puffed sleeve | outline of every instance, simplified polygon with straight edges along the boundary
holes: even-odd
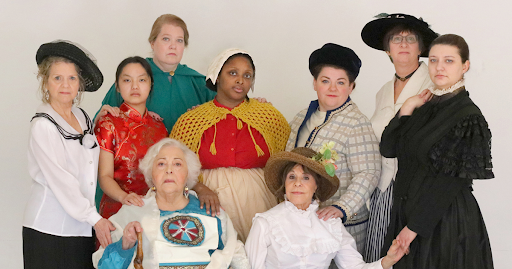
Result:
[[[49,187],[67,214],[81,222],[86,222],[93,226],[102,218],[97,212],[95,207],[81,192],[79,179],[74,176],[72,172],[67,170],[67,157],[69,153],[65,147],[61,140],[61,135],[50,121],[43,119],[38,119],[33,125],[31,129],[31,134],[29,142],[29,150],[33,152],[35,160]]]
[[[267,254],[267,249],[270,245],[270,241],[268,237],[269,231],[269,225],[266,219],[260,217],[256,217],[253,219],[253,223],[247,239],[245,245],[245,250],[249,259],[250,264],[252,269],[265,269],[265,262]]]
[[[118,142],[115,140],[116,134],[115,136],[116,129],[115,131],[115,126],[112,120],[113,115],[107,114],[99,119],[94,129],[100,148],[113,154],[115,154],[115,144]]]
[[[102,102],[102,106],[105,105],[109,105],[113,107],[119,107],[124,101],[122,98],[120,93],[116,91],[115,84],[113,84],[105,96]],[[94,120],[98,115],[98,114],[101,110],[101,106],[100,108],[95,115]]]
[[[491,148],[491,134],[487,123],[482,115],[469,115],[462,120],[446,135],[432,147],[429,153],[429,157],[435,169],[440,173],[449,176],[470,179],[486,179],[495,178],[492,171]]]
[[[428,154],[431,163],[434,168],[433,175],[426,179],[430,184],[421,190],[421,196],[418,200],[419,202],[409,216],[407,226],[413,231],[423,236],[427,236],[431,234],[437,224],[442,218],[447,210],[461,190],[470,186],[474,178],[493,178],[490,150],[490,144],[491,134],[482,115],[468,115],[462,119],[445,135],[431,147]]]

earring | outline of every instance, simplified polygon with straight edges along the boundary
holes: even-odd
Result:
[[[156,187],[154,186],[150,188],[152,192],[153,190],[153,192],[156,191]]]
[[[43,93],[43,98],[48,104],[49,100],[49,92],[48,90],[44,90]]]
[[[189,194],[189,189],[187,185],[186,185],[184,189],[184,194],[185,198],[188,198]]]
[[[388,55],[389,58],[392,63],[393,63],[393,59],[392,59],[391,55]]]

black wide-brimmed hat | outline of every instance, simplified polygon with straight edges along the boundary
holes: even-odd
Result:
[[[324,165],[318,161],[312,159],[313,156],[317,155],[317,152],[309,148],[301,147],[292,150],[291,152],[287,151],[283,151],[270,156],[264,169],[265,180],[268,187],[274,195],[279,190],[283,184],[282,173],[283,175],[283,170],[287,164],[291,162],[300,164],[312,170],[320,176],[316,183],[317,185],[316,195],[321,202],[325,201],[334,195],[338,189],[340,183],[337,175],[331,176],[328,174]],[[279,199],[283,197],[278,197]]]
[[[84,91],[93,92],[99,89],[103,82],[103,75],[97,66],[93,55],[83,48],[80,48],[78,44],[73,44],[72,42],[63,40],[57,40],[52,42],[43,44],[40,46],[36,54],[36,61],[38,65],[42,63],[44,59],[50,56],[57,56],[69,59],[77,65],[81,69],[80,73],[85,82],[85,86]]]
[[[357,55],[352,49],[335,44],[331,43],[327,43],[321,48],[316,50],[310,55],[309,60],[309,70],[313,75],[313,69],[317,66],[321,64],[326,64],[336,66],[341,68],[352,73],[356,77],[358,76],[360,68],[362,64],[361,61]]]
[[[405,14],[397,13],[395,14],[379,14],[376,19],[367,23],[362,30],[361,35],[362,38],[365,43],[372,48],[384,51],[384,37],[391,29],[400,24],[405,25],[415,31],[415,33],[421,36],[425,50],[421,55],[423,57],[428,57],[428,49],[433,40],[439,36],[431,28],[430,30],[428,23],[421,18],[417,19],[416,17]]]

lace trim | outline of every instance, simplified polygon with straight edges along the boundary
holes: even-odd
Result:
[[[451,93],[460,88],[464,86],[465,86],[465,81],[463,77],[461,80],[460,80],[450,87],[445,89],[435,89],[435,85],[432,85],[429,87],[428,88],[431,93],[437,96],[440,96],[449,93]]]
[[[288,218],[284,218],[281,214],[277,220],[274,216],[262,214],[260,216],[265,218],[268,222],[270,227],[271,233],[275,240],[281,247],[281,251],[295,256],[302,257],[310,255],[314,253],[325,254],[336,252],[341,248],[342,232],[342,224],[337,222],[336,219],[330,219],[326,221],[330,231],[331,237],[319,238],[313,238],[309,241],[298,243],[291,242],[293,238],[289,237],[284,226],[285,223]],[[297,213],[298,209],[297,212],[292,212],[291,210],[287,213]],[[313,215],[312,218],[316,218],[316,215]],[[307,212],[302,210],[301,210],[303,212]]]
[[[486,122],[482,116],[478,115],[469,115],[463,119],[445,136],[430,149],[429,156],[435,169],[441,173],[450,176],[469,179],[488,179],[494,177],[492,170],[492,161],[490,149],[491,147],[491,135]]]
[[[313,212],[314,214],[319,206],[317,201],[313,201],[308,207],[306,210],[303,210],[299,209],[292,203],[287,200],[285,200],[284,203],[285,208],[291,212],[291,213],[296,214],[304,218],[309,218]]]

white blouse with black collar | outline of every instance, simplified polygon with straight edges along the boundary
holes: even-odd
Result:
[[[92,236],[92,227],[102,218],[96,211],[94,198],[96,190],[99,154],[100,150],[98,146],[91,148],[96,142],[96,138],[90,134],[86,135],[82,141],[64,138],[57,128],[55,124],[46,118],[39,117],[32,120],[28,148],[28,163],[29,173],[33,181],[29,198],[26,207],[23,223],[24,227],[31,228],[40,232],[60,236]],[[70,135],[81,135],[72,127],[48,104],[42,104],[36,112],[47,114]],[[72,112],[80,124],[82,130],[88,130],[87,117],[79,108],[73,107]]]

